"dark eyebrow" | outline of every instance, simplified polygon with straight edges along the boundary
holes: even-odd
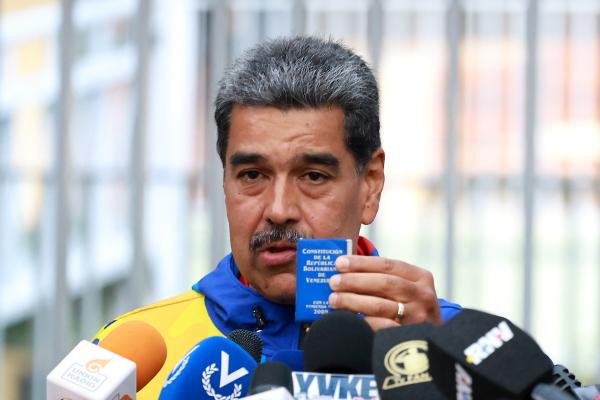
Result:
[[[322,165],[333,168],[337,171],[340,163],[338,159],[333,155],[329,153],[305,153],[300,156],[300,158],[303,162],[309,164],[317,164]]]
[[[229,159],[229,163],[234,167],[245,164],[253,164],[266,161],[265,157],[257,153],[248,153],[238,152],[231,155]]]

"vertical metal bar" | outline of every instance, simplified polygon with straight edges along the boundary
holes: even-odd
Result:
[[[209,95],[206,137],[207,160],[206,177],[210,218],[210,224],[212,231],[210,239],[210,258],[211,266],[216,265],[226,252],[226,213],[222,188],[222,180],[223,172],[216,150],[217,130],[212,116],[214,110],[212,105],[218,89],[218,81],[226,67],[229,59],[229,51],[231,37],[229,33],[228,2],[216,0],[210,5],[209,16],[209,26],[208,51],[209,61],[207,86]]]
[[[524,231],[523,254],[523,326],[526,331],[530,331],[532,326],[531,320],[533,303],[533,273],[534,251],[535,173],[535,146],[537,87],[537,58],[538,34],[537,30],[538,14],[538,0],[529,0],[526,12],[526,51],[525,92],[525,151],[524,156],[525,160],[523,180],[524,188]]]
[[[61,16],[58,38],[58,62],[59,88],[56,115],[54,165],[51,179],[54,184],[51,204],[52,214],[48,235],[42,235],[49,240],[49,249],[52,254],[52,260],[48,266],[49,271],[44,270],[43,264],[41,276],[52,280],[48,292],[40,290],[34,322],[33,364],[31,399],[39,399],[45,397],[45,377],[50,370],[65,354],[69,343],[68,296],[68,287],[66,279],[67,267],[67,256],[70,220],[70,199],[71,165],[70,161],[72,92],[71,80],[72,68],[72,40],[74,32],[73,19],[74,0],[60,0]]]
[[[4,391],[6,387],[5,376],[6,366],[6,353],[5,322],[5,316],[2,304],[0,301],[0,398],[5,398],[5,394]],[[3,38],[3,0],[0,0],[0,105],[2,104],[2,90],[3,59],[4,50],[2,36]],[[3,219],[4,195],[5,180],[3,176],[0,176],[0,226],[5,226]],[[3,275],[3,268],[5,264],[2,262],[5,256],[1,251],[3,247],[2,243],[5,239],[0,235],[0,279]],[[1,146],[0,149],[0,165],[2,165],[2,159],[1,157],[3,153]],[[2,108],[0,107],[0,121],[2,121]]]
[[[293,4],[292,13],[292,19],[293,23],[292,30],[292,34],[297,35],[301,35],[305,33],[306,29],[306,6],[304,0],[294,0]]]
[[[93,173],[85,175],[81,181],[82,213],[82,244],[83,260],[85,273],[83,277],[83,284],[84,289],[81,296],[80,327],[81,336],[86,339],[90,339],[99,327],[102,322],[101,309],[101,295],[99,286],[97,284],[97,279],[95,259],[92,249],[92,245],[93,235],[91,223],[91,216],[93,211],[91,205],[94,187],[94,180]]]
[[[595,40],[595,50],[596,64],[600,63],[600,13],[597,12],[595,16],[596,31]],[[596,122],[600,119],[600,73],[597,67],[596,69],[595,80],[596,95],[595,100],[596,102],[595,117]],[[594,172],[593,179],[595,204],[598,206],[598,202],[600,198],[600,167],[597,162]],[[595,375],[596,379],[594,381],[598,382],[600,379],[600,359],[596,359]],[[600,265],[597,265],[596,270],[597,275],[596,276],[597,282],[596,287],[596,291],[600,291]],[[597,311],[595,314],[597,323],[596,326],[597,337],[600,339],[600,318]],[[596,310],[600,310],[600,297],[599,295],[596,305]],[[597,251],[596,256],[600,256]]]
[[[127,286],[127,297],[131,308],[139,307],[144,302],[144,291],[146,287],[146,272],[144,241],[144,218],[146,175],[146,152],[147,130],[146,126],[148,83],[149,45],[151,6],[151,0],[139,0],[135,25],[135,34],[137,57],[135,84],[135,98],[134,121],[131,143],[130,181],[131,185],[130,209],[132,245],[133,249],[131,268]]]
[[[451,299],[454,293],[455,248],[456,244],[455,235],[455,221],[457,190],[458,172],[456,161],[456,156],[458,141],[459,101],[459,68],[461,25],[461,7],[460,0],[450,0],[446,14],[447,38],[447,77],[446,100],[446,160],[444,178],[444,184],[446,200],[445,260],[446,281],[445,296]]]
[[[384,31],[384,25],[385,21],[382,2],[381,0],[370,0],[370,3],[367,18],[367,36],[368,49],[371,60],[371,67],[375,76],[378,77],[381,55]],[[377,219],[369,226],[369,239],[375,243],[378,243],[378,224]]]
[[[68,339],[67,320],[68,302],[68,290],[66,278],[67,274],[67,254],[70,223],[70,206],[71,160],[71,129],[70,125],[72,108],[72,88],[71,84],[72,66],[72,40],[74,36],[73,11],[75,0],[61,0],[62,11],[59,51],[59,81],[60,87],[57,117],[55,165],[54,175],[56,192],[55,193],[55,243],[53,302],[52,345],[54,352],[52,359],[53,363],[58,362],[67,350]]]

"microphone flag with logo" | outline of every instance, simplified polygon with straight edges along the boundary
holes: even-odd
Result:
[[[48,400],[67,399],[90,400],[99,400],[135,398],[136,388],[136,368],[135,363],[87,341],[82,340],[50,373],[47,377],[47,391],[46,395]]]
[[[373,369],[380,397],[384,400],[400,399],[404,398],[409,399],[442,400],[446,398],[439,391],[433,382],[429,369],[428,348],[427,339],[434,329],[430,323],[424,323],[379,330],[375,335],[373,350]]]
[[[200,342],[195,346],[180,360],[167,377],[159,398],[161,400],[184,399],[231,400],[243,397],[247,393],[251,376],[257,365],[256,361],[243,349],[239,345],[224,337],[210,337]]]
[[[118,326],[111,332],[97,345],[82,340],[61,362],[47,377],[47,399],[75,398],[82,400],[99,399],[97,400],[135,398],[135,392],[141,390],[147,383],[153,379],[164,365],[166,358],[166,345],[160,333],[153,326],[141,321],[128,321]]]
[[[359,400],[364,399],[378,399],[376,383],[372,373],[371,359],[374,333],[368,324],[364,319],[349,311],[333,311],[315,320],[305,337],[302,346],[304,350],[304,365],[307,372],[294,372],[294,397],[305,399],[323,399],[327,398]]]
[[[532,338],[505,318],[470,309],[463,309],[459,314],[432,332],[428,341],[429,347],[430,371],[434,381],[442,393],[450,398],[471,399],[497,399],[501,398],[520,399],[528,399],[534,386],[539,383],[551,383],[553,363]]]

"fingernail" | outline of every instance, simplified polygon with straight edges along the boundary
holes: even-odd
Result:
[[[349,266],[349,262],[348,258],[344,257],[338,257],[335,264],[337,270],[341,272],[347,270]]]
[[[339,286],[341,279],[342,278],[338,275],[334,275],[330,278],[329,283],[329,284],[332,289],[335,289]]]
[[[337,305],[338,300],[338,296],[336,293],[332,293],[329,297],[329,303],[330,307],[335,308]]]

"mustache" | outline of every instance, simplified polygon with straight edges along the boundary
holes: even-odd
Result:
[[[256,253],[259,249],[268,244],[280,241],[286,241],[292,244],[296,244],[300,239],[313,237],[309,233],[294,229],[294,228],[288,225],[273,225],[272,227],[266,230],[257,232],[253,234],[250,240],[249,248],[251,252]]]

